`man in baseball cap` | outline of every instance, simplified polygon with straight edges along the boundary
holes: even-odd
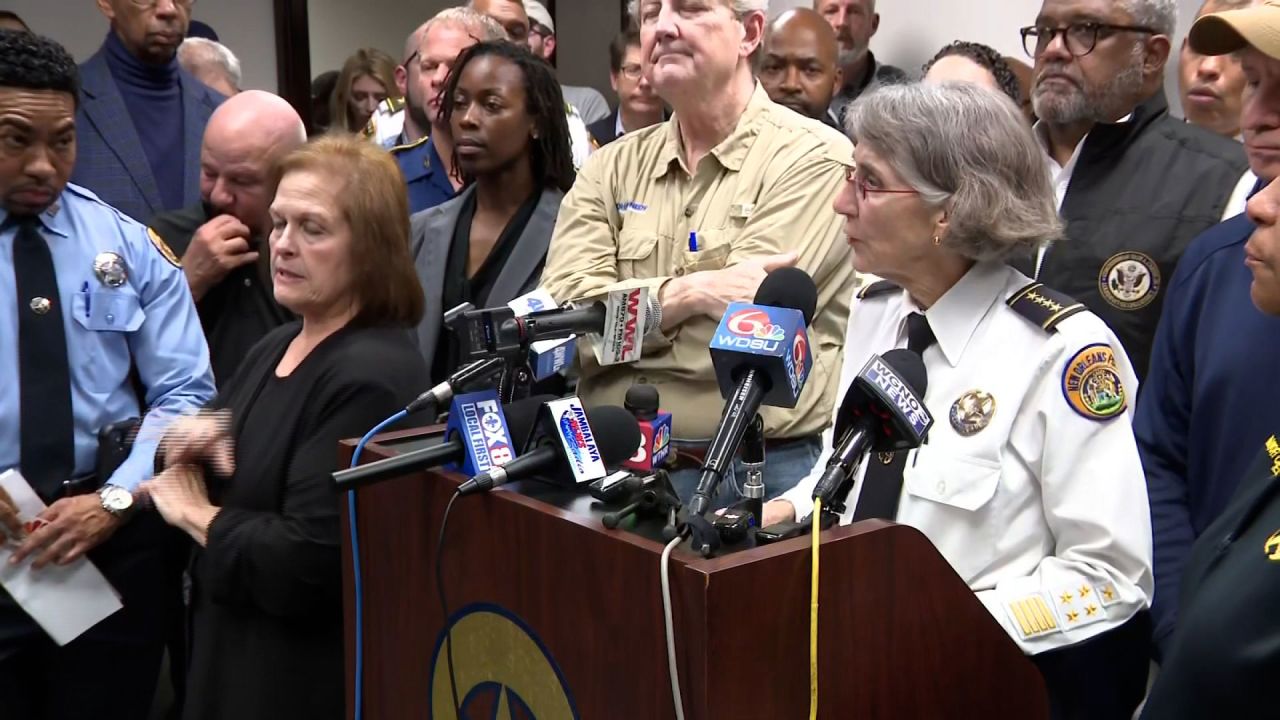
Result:
[[[532,52],[553,65],[557,47],[556,32],[554,21],[546,7],[537,0],[524,0],[523,4],[529,19],[530,28],[528,36],[528,44]],[[608,102],[601,93],[593,88],[585,86],[574,86],[561,84],[562,92],[566,101],[578,111],[587,126],[610,116],[611,111]]]
[[[1255,232],[1257,198],[1249,202],[1250,214],[1240,214],[1200,234],[1190,243],[1171,280],[1154,344],[1148,376],[1137,405],[1134,428],[1147,477],[1154,537],[1154,657],[1162,662],[1161,707],[1197,707],[1179,702],[1174,696],[1200,692],[1204,685],[1188,680],[1207,666],[1229,666],[1175,649],[1186,643],[1175,639],[1188,633],[1179,617],[1184,571],[1193,560],[1192,545],[1222,516],[1253,458],[1241,448],[1261,447],[1280,425],[1280,384],[1272,380],[1280,360],[1280,318],[1262,313],[1250,297],[1253,284],[1246,245]],[[1251,170],[1260,178],[1252,193],[1260,197],[1280,188],[1259,189],[1280,177],[1280,0],[1267,0],[1247,8],[1204,15],[1189,30],[1190,49],[1204,55],[1238,54],[1246,80],[1240,125]],[[1255,627],[1223,610],[1239,629]]]

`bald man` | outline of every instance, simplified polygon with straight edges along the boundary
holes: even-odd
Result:
[[[305,124],[288,102],[269,92],[250,90],[226,100],[211,117],[204,134],[201,155],[201,204],[181,210],[159,214],[149,224],[182,259],[183,270],[197,306],[209,347],[215,379],[220,386],[231,377],[248,350],[269,331],[291,319],[287,312],[275,303],[269,273],[266,241],[271,229],[269,206],[275,194],[280,159],[306,142]]]
[[[838,62],[838,45],[835,33],[827,21],[816,11],[805,8],[796,8],[779,15],[769,27],[765,38],[763,58],[758,78],[772,100],[801,114],[839,129],[830,109],[832,99],[841,86],[843,77]]]

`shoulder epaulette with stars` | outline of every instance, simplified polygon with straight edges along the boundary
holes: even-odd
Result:
[[[1088,309],[1084,305],[1073,298],[1037,282],[1033,282],[1014,293],[1007,301],[1007,305],[1013,310],[1048,332],[1054,332],[1059,324],[1067,318]]]
[[[869,285],[861,290],[857,295],[858,299],[867,299],[897,291],[901,289],[898,285],[886,280],[882,280]]]

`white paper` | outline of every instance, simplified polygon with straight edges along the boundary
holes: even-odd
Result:
[[[86,556],[66,566],[47,565],[38,571],[31,568],[31,557],[15,567],[8,562],[19,545],[10,539],[0,549],[0,584],[58,645],[65,645],[122,608],[118,593]],[[17,507],[19,519],[24,525],[37,517],[47,507],[17,470],[10,470],[0,474],[0,485]]]

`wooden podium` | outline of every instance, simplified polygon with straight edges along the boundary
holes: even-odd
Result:
[[[457,500],[451,512],[441,564],[446,586],[457,693],[466,718],[645,720],[674,717],[665,642],[659,566],[663,545],[653,524],[610,531],[599,520],[606,509],[584,494],[535,482]],[[826,531],[821,550],[819,674],[819,718],[1048,718],[1047,702],[1041,676],[922,534],[905,526],[872,521]],[[805,537],[703,560],[683,545],[672,555],[671,574],[677,653],[686,717],[703,720],[808,717],[809,675],[810,539]],[[461,477],[426,471],[357,490],[357,510],[364,606],[364,717],[370,720],[453,719],[443,617],[435,579],[435,556],[442,515]],[[344,495],[343,538],[348,714],[352,718],[355,657],[354,594],[349,531]],[[413,430],[381,436],[364,450],[368,462],[432,444],[439,432]],[[349,464],[352,443],[339,450]]]

